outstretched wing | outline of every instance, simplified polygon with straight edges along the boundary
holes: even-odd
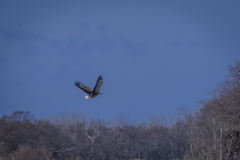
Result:
[[[103,83],[103,80],[101,76],[99,76],[95,86],[93,90],[93,94],[95,94],[99,93],[99,91]]]
[[[92,89],[84,85],[77,81],[76,80],[75,85],[81,89],[85,92],[89,94],[93,92]]]

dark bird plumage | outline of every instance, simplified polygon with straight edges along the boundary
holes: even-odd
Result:
[[[86,99],[90,98],[88,99],[90,99],[98,96],[102,94],[103,93],[99,93],[99,91],[103,83],[103,80],[101,76],[99,76],[97,80],[96,84],[93,90],[90,88],[84,85],[78,81],[75,82],[75,85],[81,89],[85,92],[89,94],[90,95],[85,96]]]

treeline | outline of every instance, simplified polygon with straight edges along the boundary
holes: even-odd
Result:
[[[6,115],[0,118],[0,159],[23,160],[38,160],[51,159],[78,160],[82,159],[107,160],[123,160],[127,159],[134,160],[211,160],[236,160],[240,159],[240,82],[240,61],[235,61],[237,62],[229,67],[229,73],[225,81],[219,84],[217,88],[213,90],[211,98],[202,102],[198,110],[192,113],[185,109],[179,109],[179,119],[170,125],[167,125],[162,118],[153,118],[147,123],[129,123],[127,119],[124,115],[119,115],[112,122],[107,122],[100,120],[90,120],[83,115],[77,113],[70,115],[61,115],[42,120],[34,119],[32,114],[26,111],[15,111],[10,115]]]

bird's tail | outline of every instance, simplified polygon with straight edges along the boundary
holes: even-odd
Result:
[[[86,94],[85,99],[89,99],[89,96],[87,95]]]

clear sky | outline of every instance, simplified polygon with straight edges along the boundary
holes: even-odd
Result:
[[[72,113],[80,112],[92,118],[109,120],[122,113],[126,114],[131,120],[140,120],[147,121],[152,115],[159,116],[168,116],[175,112],[175,108],[183,106],[194,108],[199,105],[198,101],[209,98],[208,93],[217,86],[219,82],[224,81],[227,72],[227,68],[230,64],[234,64],[235,59],[240,59],[240,0],[224,1],[161,0],[145,1],[138,0],[126,1],[89,1],[77,0],[65,1],[53,0],[49,1],[45,0],[38,1],[26,0],[21,1],[17,0],[5,1],[1,0],[0,6],[0,116],[11,113],[16,110],[28,110],[38,118],[42,118],[64,112]],[[82,91],[73,84],[77,80],[88,86],[93,88],[99,75],[103,77],[102,95],[93,99],[85,100],[86,93]]]

